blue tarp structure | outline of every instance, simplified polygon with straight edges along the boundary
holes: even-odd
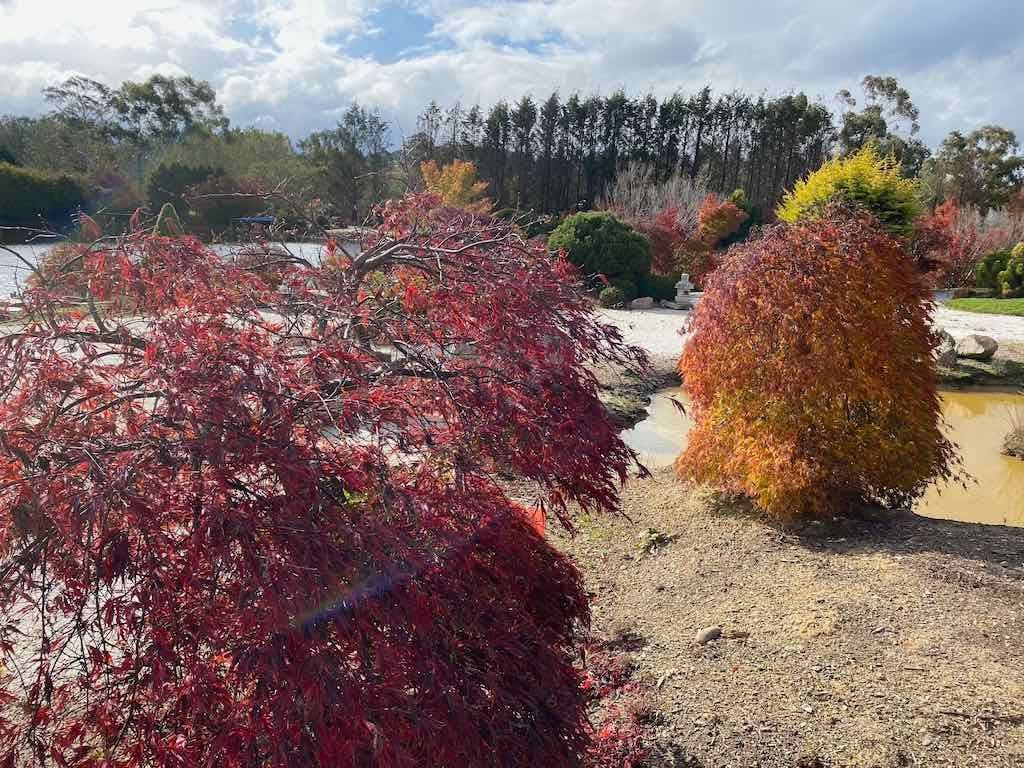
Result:
[[[234,221],[240,224],[249,224],[272,225],[275,221],[275,217],[267,215],[255,216],[236,218]]]

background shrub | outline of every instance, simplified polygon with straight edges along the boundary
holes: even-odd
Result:
[[[187,189],[184,194],[189,198],[194,216],[194,228],[206,234],[216,234],[223,233],[231,229],[235,219],[269,213],[269,204],[263,196],[265,189],[258,180],[251,177],[234,178],[229,176],[213,176]]]
[[[214,177],[223,176],[223,170],[208,166],[191,166],[176,162],[159,164],[149,177],[147,185],[147,197],[152,210],[158,210],[168,203],[183,214],[191,208],[186,198],[188,190],[192,187],[201,184]]]
[[[675,284],[678,282],[680,275],[679,271],[669,275],[648,274],[645,278],[640,291],[644,296],[649,296],[659,300],[672,300],[675,296]]]
[[[631,301],[639,296],[639,288],[636,282],[631,279],[618,279],[611,284],[622,292],[625,301]]]
[[[913,222],[922,211],[919,182],[904,178],[894,157],[880,157],[870,144],[848,158],[832,160],[803,180],[798,181],[794,189],[785,196],[777,211],[779,219],[792,223],[820,217],[831,202],[842,202],[860,207],[872,214],[891,235],[910,237],[913,233]]]
[[[599,302],[602,307],[610,308],[622,306],[625,302],[625,295],[621,288],[614,286],[608,286],[599,293]]]
[[[988,253],[977,266],[975,273],[978,287],[991,290],[997,295],[1001,294],[1000,274],[1006,270],[1013,248],[1003,248]]]
[[[678,270],[677,251],[685,239],[686,233],[682,225],[676,208],[666,208],[650,219],[635,219],[630,222],[648,241],[651,258],[651,273],[668,276]]]
[[[999,294],[1005,298],[1015,298],[1024,296],[1024,243],[1018,243],[1012,250],[1003,270],[998,273]]]
[[[693,403],[696,425],[676,468],[684,477],[750,496],[770,517],[784,518],[803,513],[826,515],[850,501],[864,500],[893,506],[908,504],[920,496],[933,478],[950,478],[954,449],[940,432],[940,412],[931,351],[935,342],[929,323],[925,291],[910,259],[864,215],[831,208],[815,220],[769,229],[761,239],[730,249],[722,265],[710,276],[705,296],[695,313],[690,337],[679,366]]]
[[[713,194],[709,194],[700,208],[697,236],[709,249],[713,250],[717,248],[727,239],[737,234],[750,216],[736,203],[735,198],[745,203],[745,196],[741,190],[737,190],[730,199],[722,199]]]
[[[746,193],[741,187],[729,195],[729,201],[746,215],[735,231],[721,239],[719,246],[725,248],[736,243],[745,241],[749,236],[753,227],[762,224],[762,214],[761,209],[750,201]]]
[[[487,182],[479,180],[476,167],[473,162],[455,159],[450,163],[440,166],[433,160],[422,163],[420,168],[426,189],[429,193],[439,196],[446,205],[478,213],[485,213],[494,205],[485,196],[488,187]]]
[[[587,212],[573,215],[565,219],[552,233],[548,242],[551,250],[564,249],[569,260],[588,276],[603,275],[613,284],[621,288],[628,299],[631,292],[634,299],[638,287],[643,285],[650,270],[650,252],[647,240],[630,226],[608,212]]]
[[[38,224],[40,219],[52,222],[66,222],[76,210],[86,203],[86,195],[79,181],[72,176],[19,167],[9,163],[0,163],[0,221],[11,225]]]

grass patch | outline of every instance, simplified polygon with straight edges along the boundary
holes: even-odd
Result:
[[[1024,459],[1024,407],[1017,406],[1011,410],[1009,418],[1010,427],[1010,431],[1006,436],[1004,440],[1004,453],[1011,456]]]
[[[961,299],[952,299],[946,302],[946,306],[952,309],[980,313],[1019,316],[1024,316],[1024,298],[1009,299],[987,298],[963,298]]]

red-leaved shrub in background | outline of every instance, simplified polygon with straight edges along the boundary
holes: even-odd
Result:
[[[277,292],[240,266],[218,259],[196,241],[134,234],[87,253],[82,266],[24,294],[30,324],[0,337],[0,700],[0,764],[7,766],[573,766],[588,750],[584,695],[570,650],[589,609],[578,571],[537,534],[538,519],[512,503],[497,481],[501,471],[532,481],[560,517],[570,502],[611,510],[633,455],[617,437],[585,365],[604,359],[639,365],[643,356],[600,323],[578,290],[576,270],[489,218],[438,209],[435,198],[412,197],[383,211],[384,224],[365,252],[325,269],[294,259]],[[84,291],[99,301],[120,296],[132,317],[54,311]]]
[[[914,236],[911,243],[911,253],[923,271],[931,270],[929,280],[934,287],[951,288],[973,285],[975,281],[975,270],[985,256],[999,249],[1011,247],[1016,241],[1014,227],[1001,226],[999,217],[995,217],[993,222],[986,221],[973,210],[960,208],[954,200],[946,200],[931,213],[920,216],[914,223]]]
[[[647,237],[650,246],[651,262],[651,270],[654,274],[671,275],[679,270],[677,251],[685,240],[687,234],[680,221],[678,208],[668,207],[657,213],[653,219],[634,220],[634,227]]]
[[[958,238],[955,228],[959,209],[955,201],[950,200],[941,204],[932,212],[921,215],[913,222],[914,233],[909,250],[920,270],[933,273],[933,282],[941,283],[961,270],[962,266],[954,263],[957,259],[953,249],[958,245],[963,246],[963,237]]]
[[[864,213],[832,207],[817,221],[772,227],[758,240],[731,249],[712,277],[692,320],[691,334],[679,364],[692,403],[696,424],[677,466],[684,477],[750,496],[770,517],[785,518],[804,513],[826,516],[857,500],[904,506],[920,496],[934,478],[949,478],[954,473],[955,449],[942,435],[932,351],[936,341],[929,322],[929,307],[924,284],[911,258]]]

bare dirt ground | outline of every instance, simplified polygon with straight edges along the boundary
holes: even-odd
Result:
[[[931,520],[904,513],[867,513],[860,519],[785,527],[765,523],[744,506],[680,485],[667,469],[650,478],[630,481],[623,493],[624,518],[585,518],[575,539],[552,530],[552,537],[581,565],[594,596],[594,634],[617,638],[653,692],[653,766],[863,766],[867,768],[906,766],[1024,766],[1024,530]],[[720,628],[722,637],[699,645],[697,634],[710,626]]]

